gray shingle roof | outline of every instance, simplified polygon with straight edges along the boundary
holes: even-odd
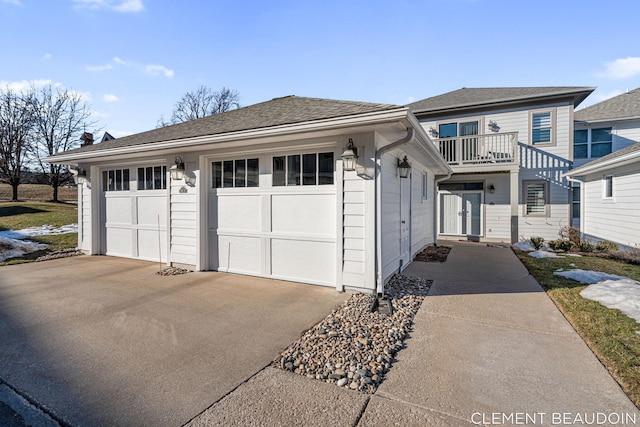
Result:
[[[554,98],[562,96],[574,96],[574,106],[581,102],[596,88],[590,87],[519,87],[485,88],[464,88],[415,102],[408,105],[415,113],[440,111],[467,107],[486,106],[494,104],[509,103],[528,100],[548,98]]]
[[[266,128],[284,125],[363,114],[400,108],[395,105],[332,100],[292,96],[287,96],[211,116],[115,139],[65,152],[64,154],[80,153],[174,140]],[[56,155],[50,158],[55,159]]]
[[[635,117],[640,117],[640,88],[638,88],[590,106],[575,112],[574,116],[575,120],[586,121],[596,121],[614,119],[619,119]]]
[[[591,168],[598,165],[628,154],[636,152],[640,152],[640,142],[639,142],[613,152],[607,155],[594,160],[579,167],[579,168],[574,169],[579,171],[584,168]]]

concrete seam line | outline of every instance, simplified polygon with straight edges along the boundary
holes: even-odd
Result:
[[[410,402],[394,397],[383,392],[380,394],[377,392],[373,395],[389,401],[398,402],[410,406],[416,407],[432,413],[442,415],[453,418],[466,421],[468,423],[470,423],[470,420],[464,418],[457,415],[441,411],[431,408],[423,406],[422,405]]]
[[[63,427],[71,427],[72,425],[66,422],[54,414],[46,408],[33,399],[25,393],[21,392],[14,386],[6,382],[6,380],[0,378],[0,384],[3,384],[13,392],[25,400],[31,405],[48,416],[56,422]]]
[[[226,393],[207,407],[193,417],[182,424],[183,427],[190,423],[228,396],[237,390],[241,386],[246,383],[261,372],[265,370],[266,368],[270,367],[272,362],[269,363],[241,382]]]
[[[353,427],[355,427],[359,424],[362,417],[363,416],[366,409],[371,398],[372,397],[368,396],[363,404],[361,409],[354,422]]]

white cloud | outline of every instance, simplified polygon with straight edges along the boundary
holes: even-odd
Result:
[[[0,80],[0,90],[8,89],[14,92],[20,92],[28,90],[32,87],[38,88],[46,85],[51,84],[55,87],[63,86],[59,83],[54,83],[48,79],[37,79],[35,80],[25,80],[10,82]]]
[[[3,3],[6,3],[18,6],[22,6],[22,4],[20,0],[2,0]]]
[[[113,63],[114,62],[121,65],[130,65],[129,63],[123,60],[118,57],[114,57],[113,59]]]
[[[48,53],[47,53],[43,55],[43,60],[51,60],[53,58],[52,54]]]
[[[103,99],[107,102],[118,102],[119,100],[119,98],[114,94],[104,94]]]
[[[142,0],[73,0],[77,8],[81,8],[93,10],[105,9],[117,12],[128,13],[133,13],[143,11],[144,7]]]
[[[174,74],[174,71],[165,67],[161,65],[148,65],[144,68],[146,72],[153,75],[164,74],[164,76],[171,78]]]
[[[113,69],[113,66],[110,64],[104,64],[106,65],[88,66],[84,67],[89,71],[96,72],[104,71]]]
[[[622,79],[632,77],[640,74],[640,57],[628,57],[626,58],[620,58],[605,64],[606,70],[600,74],[601,76],[615,79]]]

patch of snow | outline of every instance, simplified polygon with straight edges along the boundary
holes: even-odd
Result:
[[[518,250],[530,252],[535,250],[535,248],[531,241],[527,240],[527,241],[518,242],[512,245],[512,247]]]
[[[52,225],[45,225],[36,227],[32,227],[19,230],[12,230],[0,231],[0,237],[4,237],[14,239],[23,239],[28,237],[54,235],[78,232],[78,224],[69,224],[55,229]]]
[[[597,301],[609,308],[618,309],[628,316],[640,322],[640,282],[625,277],[617,280],[606,280],[593,284],[582,290],[580,294],[584,298]]]
[[[3,262],[7,259],[18,257],[20,257],[28,253],[46,249],[47,245],[26,240],[22,240],[4,237],[0,236],[0,262]]]
[[[573,253],[565,253],[566,256],[573,257],[582,257],[582,255]]]
[[[601,272],[588,270],[575,269],[561,272],[554,272],[554,274],[562,276],[582,283],[589,284],[597,284],[595,283],[611,280],[616,280],[625,279],[624,277],[605,273]]]
[[[535,258],[566,258],[563,256],[558,256],[556,253],[542,250],[536,250],[538,251],[530,252],[528,255]]]

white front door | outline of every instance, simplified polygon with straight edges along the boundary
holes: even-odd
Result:
[[[401,253],[402,264],[406,265],[410,262],[411,242],[410,235],[411,227],[411,179],[410,176],[407,178],[401,178],[401,190],[400,198],[401,200],[400,213],[401,225],[400,223]]]
[[[440,194],[440,234],[453,235],[478,236],[482,235],[482,191],[458,191],[456,192],[446,192]]]

